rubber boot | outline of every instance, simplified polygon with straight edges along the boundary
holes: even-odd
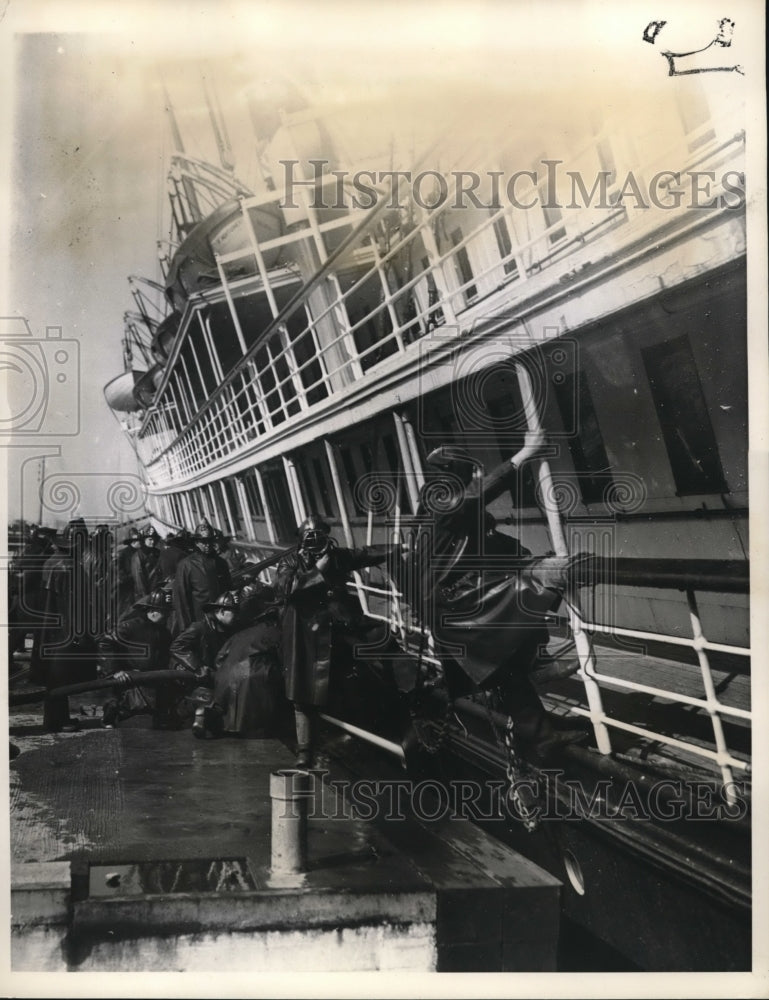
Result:
[[[46,697],[43,709],[43,726],[47,732],[60,732],[75,726],[75,722],[70,717],[68,700],[66,697],[60,698],[54,698]]]
[[[313,756],[313,740],[314,720],[312,710],[307,707],[294,704],[297,744],[296,767],[301,768],[308,768],[312,766]]]
[[[200,705],[195,709],[194,720],[192,726],[192,734],[194,738],[204,740],[221,738],[224,734],[224,718],[222,710],[218,704],[213,702],[206,705]]]
[[[586,740],[588,733],[584,730],[558,730],[552,724],[527,674],[512,671],[499,688],[503,710],[513,719],[513,734],[522,755],[536,767],[554,762],[566,747]]]

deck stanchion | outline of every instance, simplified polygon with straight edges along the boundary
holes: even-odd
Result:
[[[579,675],[584,685],[598,749],[601,754],[611,754],[611,741],[605,718],[600,689],[594,677],[595,669],[595,656],[589,634],[584,630],[578,602],[577,586],[570,584],[567,589],[565,602],[580,666]],[[554,487],[549,462],[545,459],[539,459],[538,477],[551,541],[557,556],[567,556],[569,551]],[[524,363],[517,363],[516,367],[520,392],[528,429],[532,431],[543,431],[542,424],[529,372]]]

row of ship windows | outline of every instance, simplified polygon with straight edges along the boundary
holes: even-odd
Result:
[[[643,476],[651,494],[655,480],[661,482],[658,495],[685,497],[739,492],[744,485],[746,457],[737,455],[726,424],[712,422],[714,407],[744,430],[738,397],[716,367],[706,370],[704,387],[700,369],[711,345],[706,328],[721,321],[705,303],[688,317],[689,332],[670,337],[648,332],[646,345],[623,333],[607,336],[605,330],[581,341],[554,340],[524,362],[537,383],[535,392],[556,453],[552,461],[554,474],[573,477],[585,508],[604,502],[617,474],[633,471]],[[282,461],[270,462],[227,479],[158,498],[162,506],[156,513],[171,523],[186,523],[203,513],[237,535],[269,543],[290,543],[303,510],[314,510],[333,521],[340,520],[340,503],[348,519],[365,519],[369,513],[368,489],[358,488],[374,475],[381,486],[388,483],[402,513],[415,513],[416,489],[406,487],[404,470],[412,466],[421,472],[426,454],[439,443],[462,444],[487,470],[520,447],[526,422],[515,372],[519,357],[479,371],[400,410],[395,418],[390,410],[329,441],[337,467],[333,477],[323,440],[290,454],[290,471]],[[536,484],[529,465],[510,489],[508,500],[517,509],[537,508]],[[737,313],[740,293],[721,294],[721,310]],[[729,480],[722,464],[721,453],[731,456]],[[288,476],[293,476],[302,501],[298,504]],[[733,398],[734,405],[715,407],[715,400]],[[410,431],[406,437],[397,433],[398,420]],[[642,366],[630,367],[631,352]],[[625,399],[627,413],[614,408]]]

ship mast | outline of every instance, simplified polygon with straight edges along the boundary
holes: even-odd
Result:
[[[224,118],[214,85],[208,83],[205,72],[201,71],[201,77],[204,97],[209,114],[209,118],[217,147],[222,168],[230,173],[234,172],[235,163],[232,149]]]

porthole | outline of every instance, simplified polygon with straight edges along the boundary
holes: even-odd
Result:
[[[580,895],[585,895],[585,882],[581,867],[577,859],[571,851],[565,850],[563,853],[563,861],[567,877],[573,889]]]

